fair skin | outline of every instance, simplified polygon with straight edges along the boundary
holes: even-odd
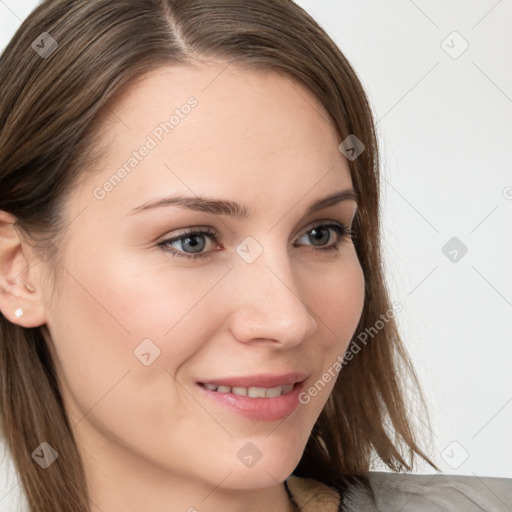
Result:
[[[68,222],[62,286],[52,295],[52,283],[45,279],[45,262],[38,261],[13,226],[14,217],[2,211],[0,219],[2,284],[1,311],[12,322],[27,327],[45,325],[56,362],[63,398],[85,467],[93,512],[190,511],[206,512],[293,511],[282,483],[298,464],[312,428],[334,386],[334,379],[306,405],[300,405],[287,417],[274,421],[250,419],[211,400],[196,383],[204,379],[260,374],[306,373],[305,390],[315,383],[346,349],[359,321],[364,301],[364,277],[351,239],[341,237],[338,250],[321,252],[314,249],[334,245],[339,238],[334,229],[319,231],[317,246],[311,230],[328,222],[350,226],[357,204],[349,199],[307,215],[310,204],[331,194],[352,187],[348,163],[337,147],[341,141],[320,102],[305,88],[278,74],[209,62],[200,68],[171,67],[154,70],[127,90],[112,107],[104,139],[110,150],[94,174],[88,175],[70,196],[65,213]],[[154,128],[193,95],[199,103],[101,201],[92,196],[146,139]],[[231,200],[246,206],[250,214],[244,218],[189,210],[175,205],[129,213],[139,205],[173,194]],[[205,236],[193,238],[207,256],[194,259],[174,256],[157,244],[190,229],[208,227],[218,235],[217,243]],[[146,367],[133,353],[139,344],[148,338],[160,349],[160,356]],[[250,235],[264,251],[250,264],[237,253],[236,247]],[[236,453],[251,441],[262,455],[251,468],[243,464]],[[182,254],[196,254],[183,240],[167,246]],[[22,304],[25,314],[18,319],[13,312]]]

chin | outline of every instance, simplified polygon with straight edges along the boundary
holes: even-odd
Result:
[[[284,470],[283,466],[277,467],[262,466],[258,469],[255,467],[246,470],[242,469],[239,469],[233,472],[223,483],[223,487],[229,488],[234,490],[251,489],[257,489],[275,486],[284,481],[292,472],[295,467],[288,467]]]
[[[295,445],[294,449],[288,449],[287,445],[284,449],[267,450],[268,454],[262,453],[260,459],[246,465],[238,461],[234,466],[232,463],[226,472],[233,471],[224,483],[224,486],[234,489],[262,488],[267,487],[274,486],[284,481],[291,474],[298,464],[303,452],[298,453]]]

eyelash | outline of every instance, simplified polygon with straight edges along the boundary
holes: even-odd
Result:
[[[204,229],[194,230],[182,233],[178,236],[164,240],[158,243],[158,246],[173,256],[182,257],[189,259],[196,259],[209,256],[211,252],[197,253],[193,255],[170,249],[167,245],[178,241],[197,236],[205,236],[211,239],[214,243],[218,243],[219,236],[216,232],[209,228]],[[319,253],[326,253],[339,250],[340,245],[344,239],[353,239],[354,233],[350,227],[341,223],[328,222],[315,225],[303,233],[299,238],[318,228],[332,228],[336,233],[338,238],[335,244],[321,248],[310,246]]]

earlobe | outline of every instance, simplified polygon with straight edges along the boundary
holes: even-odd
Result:
[[[46,323],[45,309],[40,294],[36,289],[39,285],[33,286],[29,279],[36,273],[34,259],[27,259],[26,255],[32,253],[31,249],[20,237],[15,225],[17,220],[12,214],[0,210],[0,312],[11,322],[26,328],[37,327]]]

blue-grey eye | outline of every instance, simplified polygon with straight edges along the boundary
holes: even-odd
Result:
[[[309,238],[313,245],[317,245],[321,246],[327,244],[330,239],[330,228],[324,226],[320,226],[310,230],[307,234]]]
[[[214,231],[209,228],[205,229],[202,229],[184,232],[179,235],[163,241],[158,244],[174,256],[181,256],[187,258],[195,258],[209,255],[209,253],[204,251],[208,238],[213,243],[217,242],[218,236]],[[179,243],[181,248],[174,245]]]
[[[175,241],[181,243],[181,249],[186,252],[195,253],[200,252],[205,249],[206,242],[203,235],[196,235],[192,236],[183,237]]]

